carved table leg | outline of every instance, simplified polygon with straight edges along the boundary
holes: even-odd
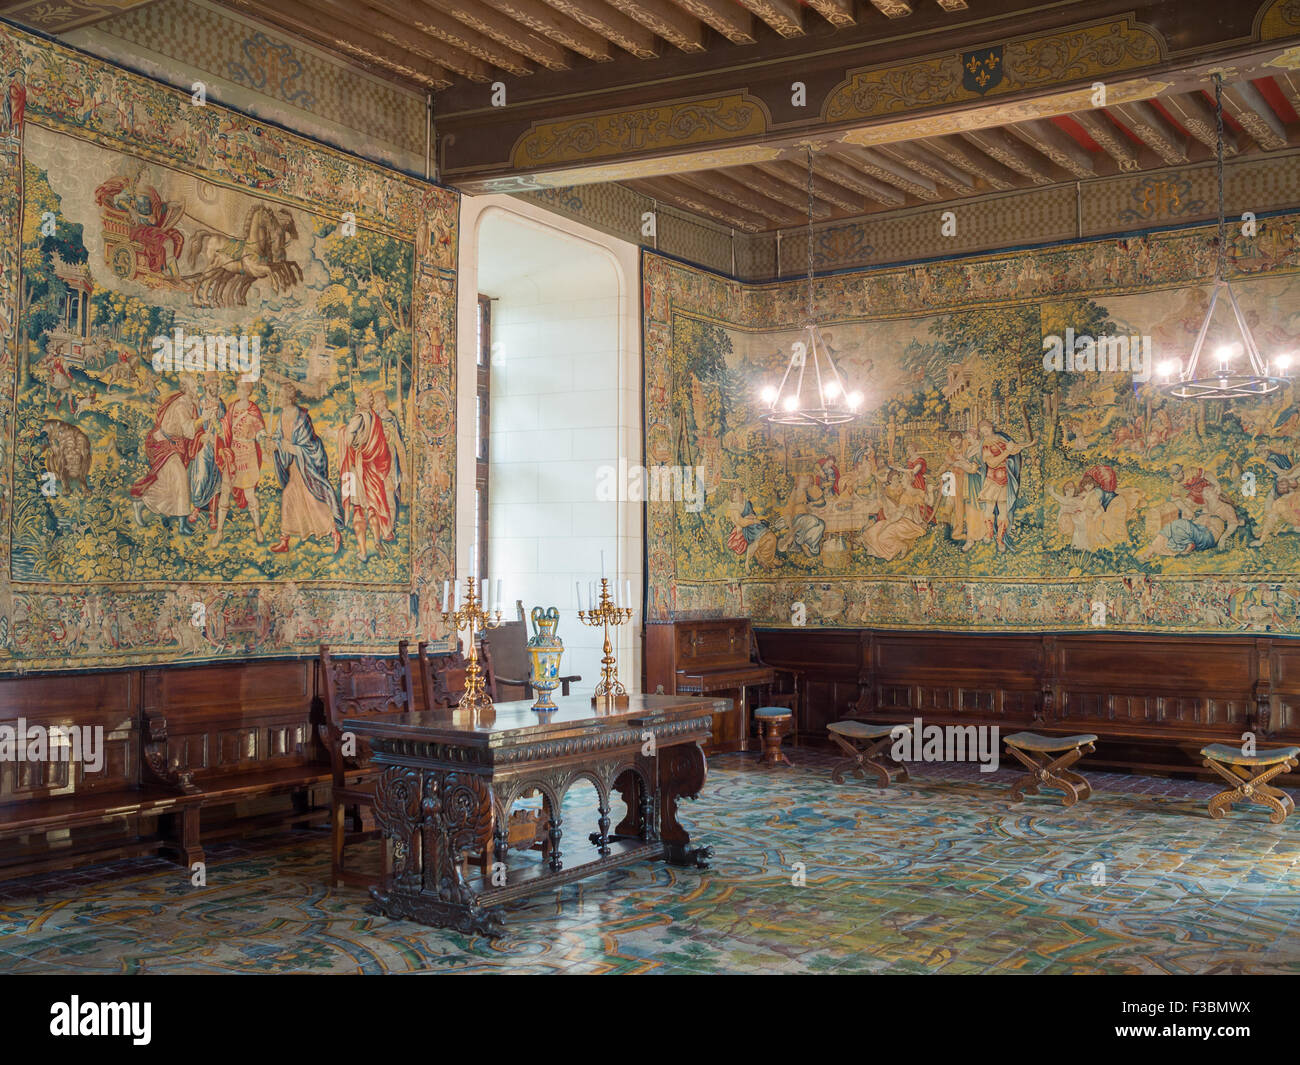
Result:
[[[562,853],[560,846],[563,819],[559,809],[550,809],[548,833],[550,848],[549,868],[556,872],[562,868]]]
[[[598,823],[598,832],[591,837],[591,842],[598,847],[598,852],[602,857],[610,854],[609,841],[609,832],[611,821],[609,816],[610,810],[607,804],[607,800],[602,800],[598,810],[599,814]]]
[[[659,834],[665,846],[665,860],[671,864],[704,869],[709,867],[707,861],[713,854],[713,848],[709,846],[690,848],[690,835],[677,819],[678,803],[683,798],[697,798],[706,780],[707,765],[703,751],[697,742],[658,749],[657,761],[659,804]]]
[[[477,853],[493,835],[492,796],[488,782],[478,775],[392,766],[379,775],[375,792],[375,818],[386,838],[393,840],[394,868],[382,884],[370,889],[373,901],[368,911],[395,918],[492,936],[504,934],[504,918],[501,909],[483,907],[461,873],[459,856],[467,851]],[[419,853],[414,849],[418,837]]]

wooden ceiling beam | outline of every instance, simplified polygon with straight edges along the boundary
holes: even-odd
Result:
[[[455,18],[470,28],[517,52],[549,70],[565,70],[571,67],[570,55],[562,47],[515,21],[494,11],[478,0],[423,0],[423,3]]]
[[[814,164],[813,192],[815,198],[851,213],[860,213],[864,206],[859,194],[815,172]],[[753,164],[763,172],[807,193],[807,174],[805,166],[793,161],[777,161],[769,163]]]
[[[516,75],[526,75],[533,72],[529,62],[517,52],[472,29],[443,13],[413,0],[366,0],[364,5],[346,0],[311,0],[312,4],[326,4],[336,16],[363,29],[383,30],[384,38],[418,51],[415,43],[432,38],[485,64],[489,64]],[[412,27],[419,32],[413,35]]]
[[[681,181],[668,177],[638,179],[627,184],[658,201],[696,212],[747,232],[758,232],[769,228],[769,221],[761,215],[754,214],[716,197],[699,191]]]
[[[843,157],[854,168],[884,183],[924,200],[936,199],[938,194],[933,180],[911,170],[897,161],[870,148],[847,145],[832,146],[831,151]]]
[[[1054,176],[1045,160],[1021,141],[998,126],[986,129],[966,131],[960,135],[999,163],[1041,185],[1056,183],[1058,179]]]
[[[612,6],[599,0],[545,0],[548,6],[608,40],[636,58],[649,59],[658,57],[660,50],[655,33]]]
[[[679,7],[708,25],[734,44],[750,45],[756,43],[757,38],[753,34],[753,18],[751,13],[731,0],[671,0]]]
[[[904,142],[877,146],[876,150],[936,183],[950,187],[960,194],[968,194],[976,191],[974,181],[969,174],[952,165],[920,145]]]
[[[840,28],[856,25],[856,21],[854,0],[806,0],[808,6],[812,8],[835,27]]]
[[[856,162],[850,162],[826,152],[817,159],[815,166],[836,183],[852,191],[868,197],[878,203],[889,206],[902,206],[905,202],[905,196],[899,189],[863,171]]]
[[[1105,152],[1115,161],[1121,171],[1129,171],[1139,169],[1140,161],[1138,150],[1124,132],[1101,110],[1075,113],[1071,116],[1098,145]]]
[[[791,226],[807,220],[807,211],[800,212],[780,202],[764,196],[753,188],[720,171],[702,171],[675,175],[680,180],[707,194],[726,201],[754,214],[761,215],[779,226]]]
[[[704,24],[668,0],[608,0],[611,6],[635,20],[682,51],[695,53],[704,51],[706,46],[706,34]]]
[[[1107,110],[1149,147],[1167,164],[1174,165],[1188,162],[1187,138],[1146,101],[1111,106]]]
[[[1224,108],[1263,149],[1270,151],[1288,147],[1286,128],[1255,85],[1245,79],[1231,84],[1224,84],[1222,94]]]
[[[1096,175],[1094,160],[1088,151],[1058,126],[1046,119],[1036,119],[1013,124],[1011,130],[1059,167],[1079,178],[1091,177]]]
[[[610,62],[613,58],[610,42],[595,32],[546,6],[541,0],[484,0],[491,8],[566,47],[598,62]]]
[[[885,16],[892,19],[907,17],[913,14],[910,4],[904,0],[871,0],[872,5]]]
[[[783,37],[790,38],[803,36],[804,32],[801,8],[792,0],[735,0],[755,15]]]
[[[381,68],[384,72],[430,88],[443,88],[453,83],[450,69],[402,48],[398,48],[374,35],[338,23],[326,16],[306,11],[301,5],[284,0],[224,0],[225,5],[254,16],[280,29],[297,35],[326,50],[342,54],[364,66]]]
[[[987,183],[991,188],[1004,191],[1017,188],[1020,184],[1016,174],[955,135],[928,138],[917,142],[951,164],[964,170]]]
[[[806,190],[797,190],[787,183],[776,179],[752,166],[730,168],[725,172],[740,182],[760,192],[769,199],[777,201],[802,212],[806,215],[808,210],[808,201]],[[832,212],[825,203],[817,201],[814,196],[813,209],[814,219],[829,217]]]
[[[1274,81],[1295,110],[1300,113],[1300,71],[1291,70],[1289,71],[1281,71],[1273,75]]]
[[[1217,117],[1213,107],[1200,92],[1167,94],[1159,98],[1166,111],[1193,137],[1213,151],[1217,151]],[[1241,145],[1238,132],[1225,122],[1223,130],[1225,157],[1239,154]]]

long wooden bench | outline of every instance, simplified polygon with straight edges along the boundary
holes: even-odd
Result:
[[[0,879],[143,854],[161,854],[187,866],[205,860],[204,844],[274,828],[328,825],[331,768],[319,731],[324,722],[316,658],[0,678],[0,726],[35,725],[45,728],[103,727],[104,766],[94,774],[75,762],[0,762]],[[417,706],[423,705],[424,678],[430,677],[436,699],[445,702],[464,663],[460,656],[433,655],[429,665],[417,672]]]

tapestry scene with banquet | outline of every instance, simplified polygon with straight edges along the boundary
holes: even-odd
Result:
[[[4,580],[0,585],[0,663],[23,669],[65,665],[69,654],[86,666],[311,652],[322,640],[343,648],[385,648],[417,628],[435,629],[432,583],[452,565],[457,196],[207,103],[201,83],[184,93],[5,28],[0,34],[0,64],[18,90],[6,99],[10,133],[0,144],[0,324],[5,380]]]
[[[650,616],[745,615],[764,625],[1146,630],[1296,632],[1300,562],[1300,397],[1291,381],[1267,399],[1195,405],[1168,398],[1161,390],[1162,362],[1187,357],[1206,312],[1212,288],[1185,282],[1211,275],[1216,248],[1212,227],[818,278],[812,313],[843,377],[860,383],[864,417],[827,435],[764,423],[760,385],[799,375],[807,281],[748,286],[646,252],[644,258],[647,463],[695,469],[706,487],[703,507],[650,502]],[[1300,252],[1295,215],[1265,218],[1248,234],[1233,229],[1225,258],[1247,323],[1275,351],[1300,346]],[[1235,337],[1229,307],[1221,306],[1206,342],[1211,351]]]

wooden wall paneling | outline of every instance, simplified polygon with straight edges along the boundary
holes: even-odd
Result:
[[[906,722],[920,716],[926,723],[999,725],[1003,733],[1026,728],[1055,733],[1094,732],[1100,737],[1097,754],[1088,760],[1099,768],[1202,775],[1199,751],[1208,742],[1240,743],[1243,733],[1254,732],[1261,747],[1300,742],[1300,640],[1252,636],[1205,637],[1111,634],[1005,634],[781,629],[756,631],[761,655],[770,665],[802,672],[801,729],[806,739],[825,741],[825,725],[853,708],[853,716],[883,723]]]
[[[104,765],[99,773],[87,773],[81,764],[66,762],[36,763],[16,760],[0,762],[0,804],[79,794],[125,791],[134,788],[138,781],[139,732],[136,714],[138,683],[134,673],[102,673],[76,676],[54,675],[20,677],[3,682],[0,704],[0,725],[17,729],[20,721],[50,729],[56,727],[102,727],[104,731]]]

